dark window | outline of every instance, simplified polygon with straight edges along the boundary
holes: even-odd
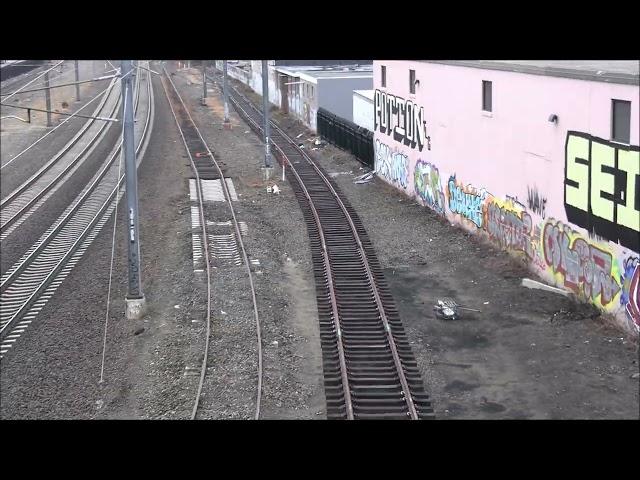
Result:
[[[629,101],[617,100],[613,99],[612,102],[612,140],[628,144],[630,143],[630,124],[631,102]]]
[[[386,66],[382,65],[381,68],[381,85],[382,87],[386,87]]]
[[[415,85],[416,81],[415,70],[410,70],[409,72],[410,76],[409,80],[410,86],[409,84],[410,89],[410,93],[415,94]]]
[[[482,109],[488,112],[492,112],[492,81],[482,81]]]

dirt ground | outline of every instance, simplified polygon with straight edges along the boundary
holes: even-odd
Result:
[[[311,152],[313,136],[302,124],[275,110],[273,116],[292,137],[301,136],[311,154],[334,178],[363,221],[382,264],[423,375],[426,389],[432,396],[437,417],[443,419],[594,419],[639,417],[638,346],[606,322],[595,309],[555,294],[521,287],[521,278],[530,276],[526,269],[506,253],[495,249],[448,223],[377,178],[369,184],[353,184],[354,177],[370,170],[349,154],[330,145]],[[451,297],[460,304],[482,312],[463,312],[463,318],[457,321],[444,321],[434,318],[433,305],[442,297]],[[260,97],[245,86],[233,81],[259,105]]]

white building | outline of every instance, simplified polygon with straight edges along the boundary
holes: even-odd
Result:
[[[353,122],[359,126],[374,132],[374,90],[354,90],[353,95]]]

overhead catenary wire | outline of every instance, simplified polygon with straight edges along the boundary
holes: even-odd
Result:
[[[72,73],[74,73],[74,69],[69,69],[59,73],[54,72],[52,76],[49,77],[49,81],[59,80],[63,77],[67,76]],[[42,81],[38,82],[33,85],[34,87],[38,87],[46,85],[46,81],[42,80]],[[105,70],[101,73],[106,74],[111,72],[116,70],[115,69],[109,70]],[[20,94],[27,93],[31,91],[31,90],[15,92]],[[24,75],[31,75],[38,72],[34,71],[35,72],[29,72]],[[15,78],[20,78],[19,76]],[[55,87],[50,87],[53,88]]]
[[[51,85],[48,87],[38,88],[26,90],[21,91],[20,93],[29,93],[37,91],[42,91],[46,89],[50,89],[59,88],[67,86],[77,85],[85,83],[107,80],[115,77],[117,75],[108,76],[98,77],[86,80],[78,81],[62,84],[55,85]],[[3,92],[0,96],[7,96],[11,94],[4,94]],[[11,106],[10,104],[6,106]]]
[[[49,76],[49,81],[59,80],[59,79],[68,75],[68,74],[73,72],[73,70],[66,70],[63,72],[52,72],[52,75]],[[46,80],[42,80],[31,86],[35,87],[38,87],[46,85]],[[16,93],[22,94],[23,93],[28,93],[31,89],[29,90],[23,90]],[[36,73],[38,72],[33,72]]]
[[[38,76],[32,80],[21,87],[10,95],[4,100],[6,101],[10,98],[15,95],[40,78],[61,64],[64,63],[64,60],[59,62],[50,68],[46,70]]]
[[[71,113],[61,112],[57,110],[51,110],[41,109],[30,107],[8,105],[0,102],[0,106],[5,106],[20,109],[39,112],[52,113],[65,116],[75,116],[80,118],[84,118],[98,120],[102,121],[117,122],[118,119],[98,116],[82,115],[76,113]]]
[[[13,85],[18,84],[22,81],[26,81],[31,78],[37,75],[41,72],[41,68],[44,68],[49,64],[44,64],[37,65],[31,65],[40,68],[36,68],[29,71],[3,81],[5,84],[4,88],[8,88],[8,85],[15,86]],[[54,74],[49,78],[52,79],[59,78],[62,74],[51,72]],[[45,82],[42,80],[39,82],[35,83],[35,85],[44,85]]]
[[[0,169],[4,168],[10,164],[41,141],[48,136],[54,132],[63,125],[85,108],[97,99],[103,94],[115,86],[116,82],[112,82],[107,88],[100,92],[85,104],[58,125],[45,134],[13,157],[13,158],[4,164],[0,165]]]

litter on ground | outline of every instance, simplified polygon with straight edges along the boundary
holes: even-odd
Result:
[[[550,292],[557,293],[564,296],[569,296],[569,292],[555,287],[550,286],[540,282],[527,278],[522,278],[522,286],[529,288],[536,289],[545,290]]]
[[[369,183],[373,178],[376,172],[370,171],[354,179],[354,183],[358,184]]]

